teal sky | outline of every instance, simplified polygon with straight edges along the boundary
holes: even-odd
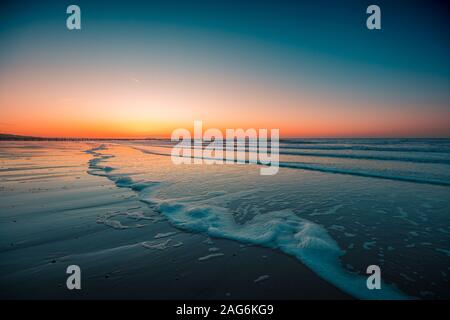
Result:
[[[0,84],[8,81],[19,69],[52,71],[63,68],[74,70],[115,70],[139,78],[153,66],[184,77],[217,77],[245,79],[248,83],[260,83],[294,94],[305,94],[318,97],[326,95],[329,101],[338,100],[337,105],[353,100],[361,103],[368,102],[364,108],[396,109],[396,115],[411,112],[418,117],[434,114],[447,121],[440,120],[438,134],[448,135],[450,117],[449,6],[445,1],[316,1],[275,2],[253,1],[130,1],[57,1],[17,1],[1,4],[0,17],[0,67],[6,71],[0,78]],[[80,5],[82,14],[82,31],[68,31],[65,26],[65,8],[70,4]],[[366,7],[371,4],[379,4],[382,14],[382,30],[371,31],[366,28]],[[291,112],[295,106],[288,106],[280,112]],[[433,119],[428,124],[432,136]]]

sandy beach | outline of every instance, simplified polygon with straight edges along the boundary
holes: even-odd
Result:
[[[424,175],[413,177],[418,183],[392,179],[393,173],[377,171],[376,164],[371,166],[371,177],[361,175],[359,170],[352,169],[355,174],[332,173],[340,163],[322,164],[328,171],[285,168],[266,185],[255,165],[205,166],[174,166],[170,161],[170,149],[161,142],[130,141],[92,142],[4,142],[0,146],[1,165],[0,270],[1,297],[7,299],[45,299],[49,298],[88,299],[309,299],[391,298],[396,299],[446,297],[449,270],[447,209],[449,192],[447,186],[434,183],[438,179],[445,184],[445,175],[434,175],[427,161],[442,163],[435,153],[421,162],[390,161],[397,176],[406,175],[408,171],[399,171],[409,164],[423,168]],[[384,266],[383,291],[374,293],[365,288],[365,267],[373,262]],[[82,273],[82,290],[69,291],[66,287],[66,267],[73,264],[80,266]],[[282,156],[283,162],[306,158],[304,154],[295,156],[290,152]],[[415,191],[419,190],[414,201],[405,202],[401,199]],[[346,171],[351,172],[352,159],[345,155]],[[417,250],[423,253],[420,262],[416,260]],[[401,264],[406,261],[410,264],[404,270]],[[315,163],[322,160],[313,153]],[[384,173],[388,178],[373,178]],[[366,162],[388,161],[370,159]]]
[[[173,227],[167,221],[138,199],[135,191],[116,187],[114,183],[103,177],[88,174],[88,163],[92,156],[84,152],[99,144],[92,143],[32,142],[1,142],[1,165],[0,270],[1,298],[6,299],[215,299],[326,299],[330,298],[347,299],[351,297],[316,275],[294,258],[274,250],[183,231]],[[81,267],[83,279],[82,290],[69,292],[66,287],[66,267],[74,263]],[[121,218],[121,224],[104,222],[104,216],[109,216],[111,222]]]

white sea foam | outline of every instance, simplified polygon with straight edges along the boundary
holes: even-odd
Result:
[[[269,280],[269,275],[263,275],[259,277],[254,280],[255,284],[256,283],[267,280],[268,278]]]
[[[179,200],[162,200],[155,197],[154,191],[160,184],[153,182],[135,182],[128,176],[111,174],[115,171],[104,171],[99,175],[104,175],[114,182],[119,187],[127,187],[139,193],[140,200],[154,207],[171,223],[178,228],[201,233],[214,237],[235,240],[244,244],[264,246],[279,250],[297,258],[321,277],[348,293],[356,297],[366,299],[404,299],[409,298],[394,287],[383,282],[381,290],[369,290],[366,285],[366,277],[350,272],[343,267],[340,260],[343,252],[322,226],[301,218],[289,210],[275,211],[257,215],[242,225],[235,223],[232,212],[221,206],[199,204],[195,201],[185,202]],[[149,242],[141,244],[146,248],[157,249],[165,249],[169,245],[170,239],[160,243]],[[101,161],[90,161],[90,168],[98,171],[103,168],[97,164]],[[222,253],[215,253],[198,259],[201,261],[223,255]]]
[[[159,233],[154,236],[155,239],[167,237],[173,235],[177,233],[178,232],[169,232],[165,233]]]
[[[105,220],[103,223],[106,225],[111,227],[115,229],[125,229],[129,227],[122,225],[120,221],[114,220]]]
[[[142,246],[148,249],[151,249],[164,250],[171,247],[178,247],[184,244],[181,242],[177,242],[175,243],[174,244],[172,239],[167,239],[167,240],[160,242],[154,241],[150,241],[142,242]]]
[[[321,226],[300,218],[289,210],[285,210],[267,213],[255,217],[250,221],[243,225],[236,224],[231,213],[224,208],[209,206],[186,206],[177,202],[164,201],[159,204],[160,212],[172,223],[177,227],[191,231],[205,233],[211,236],[230,239],[245,243],[264,246],[280,250],[296,257],[322,277],[343,290],[357,297],[367,299],[403,299],[408,298],[396,289],[383,283],[383,290],[368,290],[366,284],[366,278],[345,270],[341,265],[340,257],[343,253],[336,243]],[[159,202],[156,198],[151,202]]]
[[[213,253],[215,254],[211,254],[198,258],[199,261],[203,261],[208,260],[210,259],[220,257],[225,255],[222,253]]]

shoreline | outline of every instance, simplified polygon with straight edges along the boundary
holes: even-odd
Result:
[[[316,275],[298,260],[272,249],[243,245],[231,240],[210,238],[201,234],[181,232],[164,221],[149,223],[143,227],[135,227],[150,220],[125,217],[127,229],[97,222],[99,214],[117,211],[124,212],[139,212],[144,216],[153,217],[156,213],[149,208],[145,208],[130,190],[119,188],[105,178],[87,175],[87,162],[90,157],[81,157],[76,168],[59,168],[54,165],[54,173],[34,181],[25,178],[37,170],[15,172],[26,182],[28,190],[34,190],[32,185],[48,185],[49,189],[23,195],[22,191],[14,190],[2,194],[2,198],[9,197],[8,204],[3,203],[1,222],[2,236],[0,278],[3,299],[211,299],[351,299],[351,297]],[[72,292],[65,288],[65,268],[70,264],[79,264],[83,274],[82,291]],[[143,247],[142,242],[164,243],[168,239],[183,245],[157,249]],[[224,255],[202,260],[198,259],[215,253],[210,248],[218,248]],[[165,238],[161,235],[177,232]],[[33,227],[33,234],[29,234],[28,229]],[[6,211],[7,204],[12,207]],[[20,206],[16,203],[20,198]]]

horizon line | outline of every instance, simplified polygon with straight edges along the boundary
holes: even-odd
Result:
[[[142,137],[138,138],[126,137],[84,137],[66,137],[62,136],[56,137],[34,136],[12,134],[8,133],[0,133],[0,141],[15,140],[23,141],[28,140],[30,141],[35,140],[48,141],[55,140],[76,140],[80,141],[85,140],[100,140],[104,141],[111,140],[170,140],[172,139],[169,137]],[[310,139],[450,139],[450,136],[350,136],[330,137],[311,137],[293,136],[288,137],[280,137],[279,140],[302,139],[306,140]]]

